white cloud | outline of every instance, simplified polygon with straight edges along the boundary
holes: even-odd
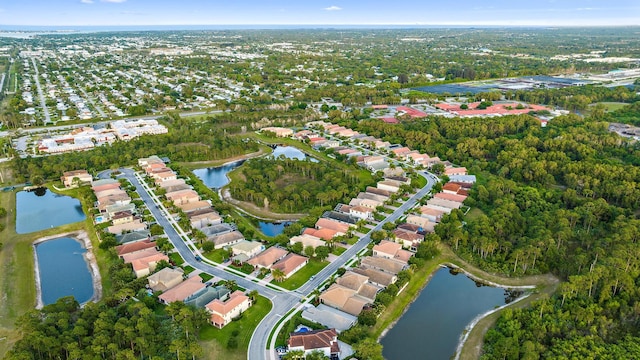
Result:
[[[88,4],[92,4],[95,2],[92,0],[81,0],[81,3]]]
[[[338,11],[343,9],[337,6],[333,5],[332,6],[325,8],[324,9],[324,10],[329,11]]]
[[[111,3],[123,3],[128,0],[101,0],[102,2]]]

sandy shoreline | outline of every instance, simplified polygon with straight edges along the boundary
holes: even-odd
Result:
[[[428,275],[421,289],[405,308],[399,317],[389,324],[382,332],[376,341],[380,342],[385,335],[390,331],[405,314],[411,306],[417,299],[424,290],[436,272],[442,268],[454,269],[464,274],[468,277],[473,280],[493,287],[516,290],[528,290],[536,288],[536,285],[513,286],[500,284],[480,278],[474,275],[462,268],[453,264],[444,262],[438,265],[438,267]],[[455,354],[455,359],[459,359],[461,351],[471,331],[477,324],[482,319],[509,306],[527,298],[531,293],[522,296],[509,303],[488,311],[479,315],[470,322],[464,329],[460,337]]]
[[[65,237],[73,238],[75,240],[79,241],[86,250],[86,251],[83,255],[88,265],[92,277],[93,289],[93,295],[87,302],[100,300],[102,297],[101,277],[95,256],[93,252],[92,244],[86,231],[82,230],[83,231],[77,231],[43,237],[36,240],[32,243],[33,249],[36,293],[36,309],[40,309],[44,306],[42,298],[40,272],[36,249],[36,246],[40,243]]]

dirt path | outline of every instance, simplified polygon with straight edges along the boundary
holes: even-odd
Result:
[[[251,153],[247,154],[219,160],[202,161],[190,162],[180,162],[179,164],[184,166],[189,169],[194,169],[202,167],[212,167],[221,166],[239,161],[261,156],[266,153],[265,148],[267,147],[261,147],[258,151]]]

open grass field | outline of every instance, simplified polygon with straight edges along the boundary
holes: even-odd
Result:
[[[308,281],[311,276],[317,273],[330,263],[326,261],[319,261],[312,258],[304,267],[299,270],[289,278],[284,281],[279,283],[274,280],[273,279],[272,283],[289,290],[293,290],[298,288]]]
[[[242,318],[229,324],[222,329],[218,329],[209,325],[201,331],[200,336],[202,346],[205,350],[205,359],[246,359],[249,342],[254,330],[262,319],[271,310],[272,306],[271,302],[266,298],[258,296],[256,302],[246,311],[242,314]],[[227,349],[227,345],[234,332],[237,333],[238,345],[236,349]]]

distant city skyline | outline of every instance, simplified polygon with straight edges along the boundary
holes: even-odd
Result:
[[[472,26],[619,26],[640,25],[640,3],[636,0],[605,1],[601,0],[547,0],[532,2],[505,0],[495,0],[489,3],[475,0],[460,0],[453,2],[414,0],[385,1],[377,0],[308,0],[302,1],[280,0],[59,0],[21,0],[3,2],[0,6],[0,25],[4,28],[15,26],[170,26],[189,25],[193,26],[258,25],[369,25],[373,26],[388,25],[417,26],[439,25]]]

